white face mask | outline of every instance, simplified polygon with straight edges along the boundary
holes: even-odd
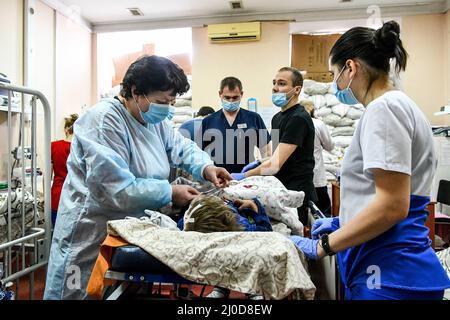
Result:
[[[194,223],[195,219],[193,217],[192,219],[192,214],[197,210],[199,209],[204,205],[200,204],[199,204],[193,208],[192,209],[192,204],[191,204],[186,212],[185,211],[184,218],[184,225],[183,230],[187,228],[186,227],[187,223]]]

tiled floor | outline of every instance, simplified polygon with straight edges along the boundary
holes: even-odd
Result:
[[[34,295],[33,300],[42,300],[45,286],[45,281],[46,267],[41,267],[43,268],[37,269],[34,273]],[[18,289],[17,288],[17,281],[14,282],[13,291],[15,292],[17,300],[30,300],[30,277],[31,276],[27,275],[23,277],[18,281]]]

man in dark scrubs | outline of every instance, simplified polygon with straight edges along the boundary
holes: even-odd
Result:
[[[254,152],[255,146],[260,150],[262,157],[270,156],[269,146],[270,136],[262,119],[258,113],[240,108],[243,95],[242,84],[240,80],[234,77],[227,77],[222,80],[220,85],[219,96],[221,100],[222,108],[202,120],[202,149],[209,154],[217,166],[224,167],[229,173],[234,172],[238,173],[249,163],[255,161]]]

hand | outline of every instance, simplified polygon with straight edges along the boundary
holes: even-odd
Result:
[[[233,180],[233,178],[227,170],[223,168],[214,166],[215,165],[208,165],[204,170],[203,175],[205,179],[213,183],[216,187],[221,188],[227,187],[229,181]]]
[[[245,179],[245,173],[232,173],[231,175],[234,181],[235,180],[240,181],[244,179]]]
[[[307,258],[315,260],[318,260],[319,258],[317,251],[318,244],[319,240],[315,240],[293,235],[295,236],[289,236],[289,239],[294,242],[295,245],[304,253]]]
[[[255,202],[251,200],[242,200],[238,199],[233,202],[234,205],[238,207],[239,210],[241,210],[245,208],[248,208],[258,213],[258,208]]]
[[[183,207],[188,205],[194,198],[200,194],[197,190],[192,187],[185,185],[173,185],[172,188],[172,202],[174,206],[179,207]]]
[[[339,227],[339,219],[340,218],[337,217],[333,218],[328,218],[318,219],[313,223],[312,228],[311,235],[313,240],[319,239],[320,236],[326,233],[330,233],[335,231],[340,228]]]
[[[258,160],[257,160],[255,161],[254,161],[250,163],[245,166],[244,167],[241,172],[242,173],[244,173],[257,167],[262,163]]]

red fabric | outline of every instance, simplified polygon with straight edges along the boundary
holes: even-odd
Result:
[[[52,186],[51,191],[51,206],[52,210],[57,210],[59,203],[61,190],[65,179],[67,175],[67,168],[66,163],[68,156],[70,152],[70,147],[71,143],[63,140],[51,142],[51,159],[54,173],[54,177]]]

